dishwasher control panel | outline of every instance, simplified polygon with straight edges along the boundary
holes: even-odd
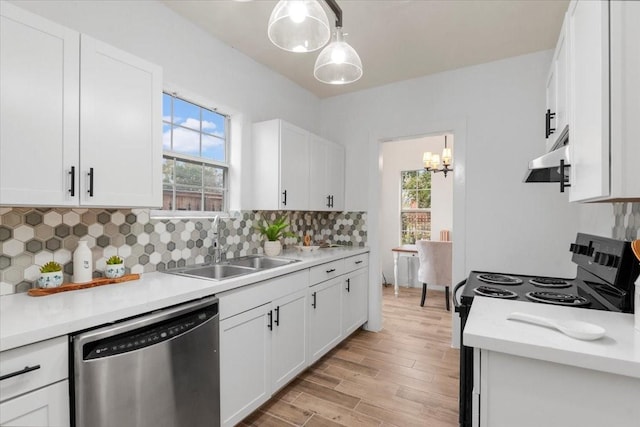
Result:
[[[218,305],[217,303],[209,307],[168,320],[164,322],[158,323],[106,338],[85,344],[83,348],[83,360],[87,360],[98,359],[138,350],[153,345],[175,338],[192,330],[216,316],[218,313]]]

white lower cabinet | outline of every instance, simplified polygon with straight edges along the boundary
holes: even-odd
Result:
[[[276,391],[285,385],[307,366],[307,344],[306,340],[307,330],[306,320],[307,300],[307,293],[304,289],[293,294],[280,298],[272,303],[273,316],[271,358],[272,390]]]
[[[0,403],[0,426],[5,427],[61,427],[70,425],[69,398],[69,388],[68,379],[57,383],[12,399],[6,402]]]
[[[271,333],[268,328],[268,314],[271,310],[270,304],[266,304],[248,311],[220,321],[220,361],[221,401],[221,420],[222,426],[233,426],[270,398],[271,394]]]
[[[70,425],[68,369],[68,348],[67,337],[63,336],[6,351],[0,353],[0,375],[2,379],[0,383],[0,426],[29,427],[65,427]]]
[[[367,321],[368,270],[368,253],[336,260],[282,276],[218,294],[220,307],[220,359],[221,423],[223,427],[235,425],[259,407],[306,368],[332,349],[343,339]]]
[[[340,314],[341,314],[341,296],[343,280],[340,278],[323,282],[309,288],[309,313],[308,317],[309,331],[309,357],[311,363],[315,362],[327,352],[338,344],[342,338]]]
[[[364,324],[367,319],[367,304],[368,286],[367,269],[363,268],[347,274],[343,281],[342,292],[342,333],[347,336]]]

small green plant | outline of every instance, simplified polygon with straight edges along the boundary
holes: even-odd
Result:
[[[42,273],[46,273],[57,272],[62,271],[62,266],[58,263],[54,261],[50,261],[40,267],[40,272]]]
[[[263,226],[258,225],[255,228],[270,241],[275,241],[283,237],[295,237],[295,234],[289,231],[284,231],[289,225],[286,221],[285,217],[278,217],[270,224],[266,219]]]
[[[114,265],[123,263],[123,259],[121,257],[114,255],[115,256],[111,256],[106,262],[107,265]]]

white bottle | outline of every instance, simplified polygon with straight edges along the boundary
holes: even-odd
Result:
[[[86,241],[79,241],[76,249],[73,255],[73,283],[86,283],[91,281],[93,269],[92,264],[92,252],[88,247]]]

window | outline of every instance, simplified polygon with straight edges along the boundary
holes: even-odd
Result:
[[[185,211],[218,212],[227,210],[227,202],[229,121],[228,117],[215,111],[192,103],[171,94],[163,93],[163,211]]]
[[[430,240],[431,234],[431,173],[422,169],[413,171],[401,171],[401,244],[412,244],[421,239]]]

